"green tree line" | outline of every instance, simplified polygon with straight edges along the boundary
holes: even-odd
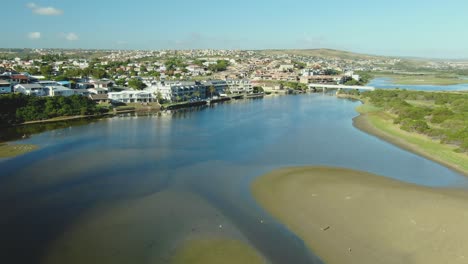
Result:
[[[421,133],[429,136],[435,139],[439,139],[443,143],[452,144],[458,146],[457,152],[468,152],[468,93],[439,92],[430,92],[399,90],[387,90],[379,89],[374,91],[362,93],[362,97],[367,98],[372,104],[381,108],[395,116],[393,122],[399,125],[401,129],[411,132]]]
[[[100,113],[107,111],[106,109],[100,108],[91,99],[79,95],[75,95],[67,97],[60,96],[52,97],[44,97],[30,96],[22,94],[8,94],[0,96],[0,104],[1,108],[0,115],[0,126],[7,126],[17,124],[28,121],[42,120],[62,116],[89,115]]]

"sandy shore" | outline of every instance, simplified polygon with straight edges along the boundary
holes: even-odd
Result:
[[[9,158],[19,156],[35,150],[39,147],[38,146],[29,144],[16,144],[0,143],[0,158]]]
[[[301,167],[278,170],[257,179],[252,186],[253,195],[264,208],[304,240],[311,250],[328,263],[468,263],[468,193],[462,191],[422,187],[401,182],[368,173],[337,168],[317,167]]]
[[[431,155],[421,148],[414,144],[409,143],[409,142],[402,138],[396,137],[377,128],[370,122],[369,117],[367,113],[362,113],[353,119],[353,125],[360,130],[377,137],[401,148],[414,153],[421,156],[438,163],[462,174],[468,177],[468,173],[465,169],[454,164],[446,161],[433,155]]]
[[[252,248],[248,245],[243,243],[240,241],[224,239],[214,239],[210,240],[196,240],[188,241],[184,246],[177,250],[176,254],[173,257],[171,263],[176,264],[217,264],[221,263],[226,264],[242,264],[240,263],[257,264],[266,263],[266,261]]]

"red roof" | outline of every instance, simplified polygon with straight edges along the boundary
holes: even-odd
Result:
[[[28,77],[24,75],[18,74],[14,75],[11,75],[11,79],[15,79],[28,80]]]

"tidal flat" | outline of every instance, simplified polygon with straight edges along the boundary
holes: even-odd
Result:
[[[387,178],[365,172],[333,167],[293,167],[276,170],[256,179],[252,185],[252,191],[259,204],[305,241],[309,248],[327,263],[468,263],[468,202],[468,194],[462,190],[443,188],[424,187]]]

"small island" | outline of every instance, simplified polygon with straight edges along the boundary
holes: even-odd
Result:
[[[401,182],[365,172],[340,168],[322,167],[297,167],[277,170],[256,179],[252,185],[252,191],[259,204],[285,225],[289,229],[303,239],[310,249],[327,263],[425,263],[467,263],[468,257],[468,208],[466,192],[455,190],[424,187]]]

